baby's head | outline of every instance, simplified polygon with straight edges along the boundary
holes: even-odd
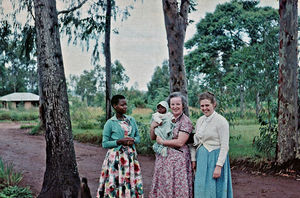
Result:
[[[168,103],[165,101],[161,101],[157,106],[157,112],[163,114],[165,114],[168,110],[169,106],[168,108]]]

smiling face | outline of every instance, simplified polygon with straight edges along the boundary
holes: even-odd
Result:
[[[183,106],[181,97],[174,97],[170,99],[170,107],[175,118],[176,118],[182,114],[183,112]]]
[[[200,100],[200,107],[201,111],[205,114],[204,115],[208,117],[209,116],[213,114],[211,113],[213,113],[216,106],[216,104],[213,104],[210,100],[206,99],[202,99],[204,100]]]
[[[116,113],[121,115],[126,114],[127,110],[127,104],[126,99],[120,99],[117,105],[113,105],[114,110],[115,108]]]

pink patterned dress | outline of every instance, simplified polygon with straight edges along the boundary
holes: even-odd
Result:
[[[141,171],[139,161],[138,163],[136,150],[131,146],[122,146],[120,149],[112,148],[108,150],[103,163],[100,177],[99,186],[97,192],[97,198],[143,198],[143,188]],[[120,126],[124,131],[124,137],[128,137],[131,131],[131,126],[125,121],[119,121]]]
[[[168,153],[166,157],[160,155],[156,155],[156,158],[151,190],[149,198],[192,198],[193,196],[192,170],[191,163],[191,158],[189,149],[187,145],[185,145],[178,149],[168,147]],[[173,130],[173,139],[178,138],[179,131],[181,132],[185,132],[189,134],[192,132],[193,128],[191,120],[183,113],[176,121],[175,126]]]

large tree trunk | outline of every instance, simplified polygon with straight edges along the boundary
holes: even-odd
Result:
[[[189,0],[181,0],[180,9],[179,9],[177,0],[162,0],[163,5],[164,17],[168,43],[169,59],[170,81],[170,92],[180,92],[187,97],[187,88],[186,73],[185,69],[183,52],[184,48],[184,44],[186,29],[188,22],[188,18]],[[188,111],[188,107],[185,107],[184,112],[185,114],[189,115]]]
[[[55,0],[34,0],[35,14],[35,23],[37,35],[36,44],[37,48],[39,84],[40,100],[40,110],[42,122],[45,128],[46,148],[46,169],[42,189],[38,197],[53,198],[77,198],[80,187],[80,181],[76,161],[72,133],[68,101],[66,81],[64,71],[59,34],[59,28],[57,16],[56,4]]]
[[[280,36],[279,59],[279,79],[278,102],[278,147],[277,160],[279,164],[288,164],[295,160],[297,151],[299,152],[299,143],[298,124],[298,105],[297,103],[298,95],[297,91],[298,87],[297,71],[298,65],[298,57],[297,59],[298,52],[297,48],[298,34],[298,25],[297,0],[279,0],[280,28]]]
[[[106,14],[105,33],[104,53],[105,57],[106,67],[106,120],[108,120],[111,116],[112,112],[111,103],[111,63],[110,41],[110,37],[111,23],[111,0],[107,0]]]

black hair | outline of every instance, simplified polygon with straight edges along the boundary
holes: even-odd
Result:
[[[118,105],[118,104],[121,99],[125,99],[125,96],[121,95],[117,94],[119,95],[114,95],[111,100],[111,104],[112,106],[117,105]]]

